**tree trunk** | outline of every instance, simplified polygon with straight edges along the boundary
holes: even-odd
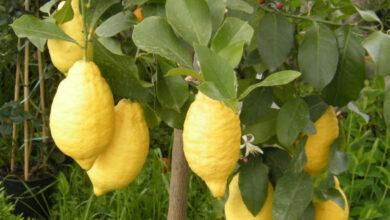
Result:
[[[187,195],[189,180],[189,168],[186,160],[184,154],[183,147],[182,130],[174,129],[174,139],[172,153],[172,168],[170,186],[170,197],[168,215],[168,220],[184,220],[186,215],[186,203]]]

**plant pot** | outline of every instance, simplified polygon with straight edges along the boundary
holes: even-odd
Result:
[[[55,179],[56,178],[49,176],[38,179],[32,180],[24,181],[20,179],[16,179],[8,177],[0,177],[0,180],[3,181],[3,185],[7,194],[12,195],[11,202],[15,204],[14,214],[23,214],[23,217],[42,218],[50,219],[49,212],[51,205],[50,196],[53,192]]]

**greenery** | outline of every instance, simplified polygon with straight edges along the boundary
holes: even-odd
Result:
[[[56,190],[51,199],[56,201],[50,211],[51,219],[167,219],[169,201],[170,167],[173,129],[182,129],[186,114],[198,91],[213,99],[220,101],[239,114],[243,134],[252,135],[254,140],[245,142],[240,158],[233,173],[240,172],[239,188],[246,208],[253,214],[259,213],[265,200],[269,180],[275,188],[272,211],[274,220],[288,220],[314,216],[313,203],[330,199],[342,207],[342,195],[334,190],[333,176],[338,176],[350,207],[350,219],[367,219],[390,220],[390,96],[389,81],[390,69],[389,0],[378,1],[373,5],[372,1],[332,0],[146,0],[80,1],[83,15],[84,41],[90,40],[93,46],[93,58],[111,89],[116,102],[123,97],[142,103],[150,133],[150,150],[142,172],[129,186],[99,197],[93,195],[92,185],[86,172],[59,151],[52,142],[43,143],[42,116],[48,121],[49,111],[40,110],[39,83],[44,80],[46,107],[50,106],[60,81],[65,78],[51,63],[46,45],[46,39],[58,39],[74,42],[58,25],[72,18],[73,10],[69,0],[61,10],[55,11],[56,0],[35,2],[42,6],[39,17],[33,16],[40,8],[32,4],[31,11],[25,12],[19,1],[0,0],[0,85],[2,89],[0,96],[0,174],[8,175],[12,148],[12,124],[16,123],[16,166],[23,167],[23,152],[26,142],[32,142],[30,165],[36,163],[38,168],[47,171],[47,167],[57,178]],[[313,178],[304,170],[308,157],[305,151],[306,136],[317,133],[315,123],[330,105],[334,106],[339,120],[339,135],[330,146],[329,166]],[[186,219],[223,219],[227,192],[221,201],[213,198],[204,181],[191,172],[187,203]],[[21,85],[17,89],[22,93],[24,86],[28,86],[31,92],[28,98],[14,101],[15,70],[23,57],[22,51],[28,44],[30,49],[27,61],[30,69],[30,85],[25,85],[21,75]],[[13,205],[7,203],[8,198],[0,188],[0,218],[21,219],[12,215]],[[44,77],[38,77],[37,47],[42,50]],[[30,139],[23,140],[23,120],[28,120]],[[142,8],[143,22],[132,13],[137,8]],[[31,108],[27,113],[22,106],[27,102]],[[18,36],[21,44],[17,51]]]
[[[351,216],[355,219],[390,219],[390,213],[388,208],[390,205],[390,192],[388,191],[390,186],[390,162],[389,158],[390,148],[390,136],[389,129],[387,129],[383,115],[383,103],[386,83],[382,76],[377,76],[373,81],[366,81],[367,85],[363,90],[361,100],[356,103],[361,113],[354,112],[348,109],[346,112],[346,117],[341,121],[346,130],[346,150],[348,154],[349,162],[349,167],[347,172],[340,176],[340,181],[351,204]],[[368,123],[360,114],[366,114],[369,118]]]
[[[14,209],[14,204],[9,203],[9,199],[12,197],[6,194],[1,182],[0,183],[0,217],[4,219],[15,220],[22,220],[22,214],[16,216],[11,213]]]

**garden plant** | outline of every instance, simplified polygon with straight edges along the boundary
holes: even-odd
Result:
[[[390,43],[388,13],[390,1],[380,0],[372,6],[369,1],[333,0],[67,0],[36,1],[34,5],[27,0],[22,2],[26,10],[8,26],[18,38],[18,51],[25,49],[25,60],[23,84],[24,100],[15,95],[13,102],[4,104],[2,109],[23,107],[18,121],[10,116],[0,118],[4,127],[24,120],[24,166],[28,170],[31,134],[26,126],[39,115],[43,122],[39,140],[52,140],[56,146],[49,152],[60,151],[78,163],[65,165],[56,170],[57,182],[56,203],[45,215],[54,219],[158,219],[180,220],[184,219],[271,220],[307,220],[390,219],[390,162],[388,158],[390,117],[390,90],[387,76],[390,72]],[[44,100],[38,99],[42,110],[36,116],[29,113],[29,74],[29,47],[35,47],[38,64],[37,86],[44,90],[45,73],[56,72],[56,79],[50,82],[50,107],[46,113]],[[45,148],[40,151],[45,162],[51,156]],[[9,151],[12,158],[18,150],[14,147]],[[15,72],[21,71],[18,57]],[[5,140],[11,133],[1,132]],[[47,119],[50,132],[45,131]]]

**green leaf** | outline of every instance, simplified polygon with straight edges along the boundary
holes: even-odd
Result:
[[[189,97],[188,85],[181,76],[174,76],[164,77],[164,74],[168,72],[169,70],[174,68],[160,58],[157,58],[158,63],[157,78],[157,98],[162,107],[175,110],[179,113],[181,108]]]
[[[299,138],[299,143],[295,150],[294,155],[290,163],[289,171],[294,173],[298,173],[302,172],[307,162],[307,159],[305,151],[305,145],[308,137],[306,136]]]
[[[160,118],[168,125],[173,128],[179,129],[183,129],[183,126],[186,114],[190,105],[193,101],[194,100],[194,96],[190,96],[189,98],[183,107],[180,111],[180,113],[174,110],[164,108],[159,105],[156,106],[156,111]]]
[[[281,65],[285,61],[289,54],[291,50],[294,38],[294,32],[293,27],[287,18],[282,15],[273,13],[269,13],[263,17],[261,21],[259,26],[258,39],[258,47],[262,60],[266,64],[270,71],[273,71]]]
[[[331,200],[337,204],[340,208],[345,209],[345,202],[343,197],[341,193],[336,189],[332,188],[333,189],[329,189],[327,193],[325,195],[327,200]]]
[[[210,39],[212,31],[212,26],[210,12],[207,2],[204,0],[199,0],[195,1],[191,0],[166,0],[166,14],[168,22],[169,22],[174,30],[187,42],[191,45],[197,43],[203,45],[207,45]]]
[[[40,11],[44,13],[50,14],[50,12],[52,8],[59,0],[50,0],[40,7]]]
[[[28,38],[34,46],[38,48],[40,51],[44,51],[45,50],[45,46],[47,41],[47,39],[43,38],[32,37],[28,37]]]
[[[56,24],[43,20],[38,19],[38,18],[31,15],[23,15],[23,16],[14,21],[14,23],[10,25],[14,30],[16,35],[21,38],[26,37],[34,37],[48,39],[54,39],[63,40],[75,43],[78,43],[70,37],[59,28]]]
[[[144,111],[145,119],[149,128],[151,128],[155,127],[159,125],[161,120],[158,116],[156,112],[147,104],[141,103],[142,106]]]
[[[352,100],[356,100],[360,96],[360,92],[364,86],[365,74],[365,62],[364,58],[365,52],[351,26],[343,26],[335,31],[337,37],[340,53],[340,58],[337,72],[331,83],[324,88],[322,95],[325,101],[329,104],[336,106],[343,106]]]
[[[291,150],[293,144],[297,138],[299,134],[305,127],[309,119],[309,110],[306,103],[302,99],[298,98],[299,99],[294,99],[287,102],[282,106],[278,115],[276,127],[277,137],[280,143],[286,148]]]
[[[298,57],[298,61],[299,67],[303,75],[304,80],[310,83],[315,89],[321,90],[332,80],[336,72],[337,68],[338,58],[339,54],[338,53],[337,42],[335,37],[332,31],[326,26],[318,23],[314,23],[313,26],[308,29],[305,35],[299,48]]]
[[[260,144],[264,143],[274,136],[276,135],[276,121],[278,113],[278,110],[274,109],[270,109],[267,113],[259,118],[254,124],[246,125],[244,130],[243,133],[246,134],[250,134],[254,135],[255,139],[253,143],[256,144]]]
[[[285,151],[281,149],[273,147],[266,147],[268,148],[263,148],[264,154],[264,162],[268,167],[269,165],[269,172],[270,180],[272,181],[273,185],[276,185],[276,183],[284,174],[289,167],[291,158],[289,154]]]
[[[207,1],[210,11],[212,26],[213,34],[217,30],[223,21],[225,12],[226,4],[224,0],[207,0]]]
[[[315,192],[314,199],[312,199],[316,202],[323,202],[327,200],[327,195],[330,189],[334,189],[335,183],[333,175],[332,175],[327,171],[326,171],[318,174],[314,179],[314,183],[315,189],[314,194]]]
[[[304,129],[303,128],[303,132],[307,133],[309,135],[313,135],[317,133],[317,131],[315,125],[313,121],[309,120]]]
[[[364,20],[368,22],[378,22],[382,27],[383,25],[380,19],[376,14],[375,11],[367,10],[361,10],[357,7],[355,5],[355,8],[356,10],[363,19]]]
[[[201,45],[195,44],[195,51],[201,67],[202,73],[206,82],[212,82],[220,94],[226,99],[231,99],[236,97],[236,90],[235,81],[236,81],[233,69],[227,62],[227,61],[219,56],[213,51],[206,47]],[[218,100],[224,100],[223,98]]]
[[[174,61],[187,67],[192,67],[192,60],[189,52],[183,44],[181,43],[172,30],[166,20],[160,17],[150,17],[145,19],[139,24],[135,25],[132,37],[134,42],[137,47],[151,53],[155,53],[164,57],[170,60]]]
[[[314,190],[313,181],[309,174],[303,172],[301,173],[287,173],[282,177],[278,180],[274,194],[273,198],[272,213],[274,220],[292,220],[297,219],[302,216],[306,208],[310,203],[312,199]]]
[[[162,18],[166,19],[166,14],[165,5],[165,1],[164,4],[155,3],[151,4],[147,4],[143,5],[142,11],[143,19],[144,20],[149,17],[156,16],[162,17]]]
[[[274,95],[274,102],[279,106],[281,106],[289,100],[293,99],[297,96],[296,95],[297,92],[294,84],[293,82],[288,84],[280,86],[276,86],[272,87]]]
[[[253,7],[246,2],[242,0],[227,0],[226,3],[228,8],[233,10],[240,11],[250,14],[252,14],[254,10]]]
[[[363,47],[367,50],[369,54],[372,58],[376,65],[376,73],[383,76],[388,75],[390,74],[390,36],[381,32],[377,31],[375,32],[374,32],[367,38],[362,42]]]
[[[256,89],[246,97],[243,101],[243,103],[240,116],[241,123],[248,125],[253,124],[257,122],[261,116],[265,115],[270,109],[271,106],[273,102],[273,93],[272,88],[268,87],[263,87],[265,88],[258,88]]]
[[[97,28],[95,32],[98,36],[103,37],[110,37],[115,35],[122,31],[126,30],[130,28],[139,22],[133,13],[129,11],[124,11],[126,12],[120,12],[114,15],[106,20]]]
[[[132,6],[141,5],[149,1],[147,0],[124,0],[125,4],[125,8],[127,8]]]
[[[207,81],[202,83],[198,86],[198,88],[199,90],[206,95],[211,98],[217,100],[224,100],[222,101],[228,100],[218,89],[215,84],[215,83]]]
[[[166,77],[169,76],[174,76],[178,75],[191,76],[197,79],[202,82],[204,81],[203,75],[202,74],[195,71],[191,69],[187,68],[176,68],[169,70],[166,75]]]
[[[313,204],[314,203],[310,203],[305,210],[303,214],[299,219],[300,220],[314,220],[315,218],[315,208]]]
[[[385,94],[384,102],[383,113],[386,124],[388,129],[390,129],[390,89],[388,89]]]
[[[237,18],[232,17],[228,17],[219,29],[216,34],[212,41],[211,48],[217,53],[226,47],[233,44],[242,41],[246,41],[244,42],[249,43],[252,37],[253,33],[253,29],[248,23]]]
[[[92,4],[88,10],[86,10],[86,19],[90,28],[90,30],[93,30],[97,22],[104,13],[105,12],[112,6],[121,2],[118,0],[110,0],[108,1],[91,1]]]
[[[121,45],[119,40],[112,38],[99,37],[97,40],[107,49],[111,52],[118,55],[124,55],[122,51]]]
[[[225,59],[230,65],[231,66],[235,68],[240,62],[242,57],[245,41],[240,41],[226,47],[219,52],[218,55]]]
[[[267,86],[271,86],[282,85],[287,84],[299,77],[301,74],[300,72],[289,70],[286,70],[275,73],[272,74],[262,81],[253,85],[250,86],[239,96],[239,100],[241,100],[247,96],[247,95],[255,89],[259,87]]]
[[[329,106],[319,95],[309,95],[311,96],[304,97],[304,99],[307,104],[309,108],[310,115],[310,119],[312,122],[316,122],[325,112]]]
[[[250,156],[247,163],[243,164],[241,168],[240,167],[239,179],[238,183],[242,198],[247,208],[253,216],[256,216],[262,208],[267,198],[268,190],[268,170],[259,157]]]
[[[233,98],[231,99],[225,100],[223,101],[227,106],[233,110],[234,114],[238,114],[238,106],[239,100],[238,102],[237,98]]]
[[[132,98],[138,100],[142,102],[148,102],[153,101],[153,97],[150,90],[147,89],[142,86],[144,84],[139,79],[137,67],[133,58],[129,56],[124,56],[115,54],[106,49],[102,44],[97,41],[93,41],[93,55],[94,61],[99,67],[101,71],[103,76],[107,81],[110,86],[113,93],[118,96],[124,98]]]
[[[71,0],[66,0],[65,4],[63,6],[60,10],[58,10],[54,13],[53,18],[56,20],[57,24],[62,24],[66,22],[71,20],[73,18],[74,14],[73,10],[71,6]]]
[[[330,147],[329,165],[328,166],[329,171],[334,175],[338,175],[344,172],[348,169],[348,158],[345,152],[338,151],[341,138],[337,138],[332,144]]]
[[[248,23],[237,18],[228,17],[220,28],[217,32],[213,40],[212,41],[211,48],[220,55],[227,60],[228,60],[232,67],[237,66],[241,59],[244,43],[249,43],[252,37],[254,31],[252,27]]]

